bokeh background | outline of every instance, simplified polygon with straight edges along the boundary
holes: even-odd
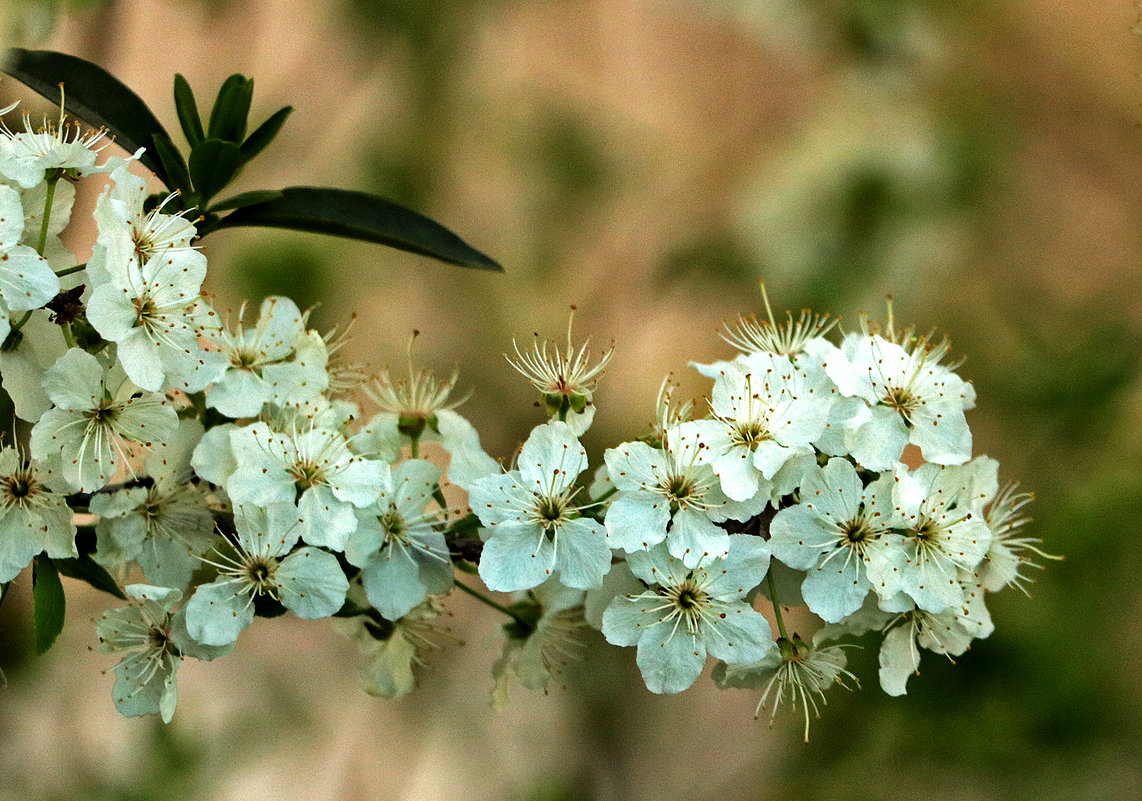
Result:
[[[46,658],[31,656],[29,576],[20,577],[0,612],[0,799],[694,799],[1132,799],[1142,797],[1142,379],[1142,92],[1137,10],[1129,0],[207,0],[2,1],[2,42],[61,50],[98,62],[134,88],[173,131],[172,73],[185,74],[204,105],[231,71],[256,77],[255,119],[289,103],[297,109],[277,143],[243,174],[237,189],[326,184],[380,192],[438,219],[505,264],[503,275],[461,270],[381,248],[280,231],[230,230],[209,237],[209,288],[223,308],[278,292],[317,306],[313,319],[324,329],[357,312],[354,357],[401,370],[408,335],[419,328],[416,362],[446,374],[456,365],[473,396],[463,407],[493,454],[508,455],[539,417],[528,386],[501,358],[513,335],[562,337],[570,304],[577,304],[577,333],[617,347],[586,444],[592,456],[649,424],[660,379],[673,370],[691,395],[706,388],[686,363],[725,355],[718,321],[761,308],[755,281],[762,276],[779,306],[839,313],[848,326],[894,294],[898,319],[947,332],[980,396],[969,417],[977,447],[1035,494],[1033,534],[1067,559],[1037,577],[1032,600],[1011,589],[990,602],[998,630],[954,664],[927,653],[905,699],[887,699],[877,687],[875,647],[849,653],[865,689],[835,692],[804,746],[799,717],[783,711],[772,730],[753,719],[756,693],[716,690],[705,679],[681,697],[652,697],[639,682],[631,649],[589,648],[587,660],[547,696],[515,689],[507,712],[490,711],[490,667],[499,650],[496,614],[454,596],[449,626],[467,642],[437,655],[414,696],[386,703],[356,689],[357,652],[323,621],[259,620],[225,661],[183,666],[175,723],[120,719],[110,701],[112,658],[87,653],[104,599],[69,582],[69,626]],[[24,94],[14,80],[1,81],[0,100]]]

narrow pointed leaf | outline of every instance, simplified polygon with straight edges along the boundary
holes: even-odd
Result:
[[[260,226],[292,229],[367,241],[426,256],[454,265],[499,271],[503,268],[495,261],[469,245],[450,230],[423,215],[379,196],[348,190],[307,187],[289,187],[281,190],[281,198],[240,208],[223,218],[216,227]]]
[[[288,106],[281,109],[260,125],[241,145],[241,152],[243,161],[249,161],[261,152],[276,136],[287,118],[293,111],[293,106]]]
[[[208,139],[220,139],[240,144],[245,135],[248,115],[252,98],[253,81],[240,74],[234,74],[227,79],[220,90],[211,113],[208,130]]]
[[[174,188],[180,190],[184,195],[192,192],[192,185],[191,178],[187,164],[184,158],[165,133],[155,134],[153,141],[156,152],[169,176]]]
[[[183,131],[188,143],[192,148],[200,143],[205,139],[205,135],[194,95],[189,84],[181,74],[176,74],[174,81],[174,96],[177,114]]]
[[[84,554],[77,558],[57,559],[55,564],[60,574],[72,578],[83,581],[95,588],[121,599],[126,599],[125,594],[111,575],[88,555]]]
[[[241,166],[241,158],[238,144],[209,137],[192,151],[189,162],[189,168],[195,191],[200,195],[204,204],[232,180]]]
[[[46,98],[59,102],[59,83],[65,86],[65,108],[69,114],[93,126],[107,128],[117,144],[133,154],[140,147],[147,148],[139,160],[170,188],[169,178],[155,151],[152,138],[157,133],[165,134],[165,130],[144,102],[129,88],[101,67],[76,57],[52,51],[9,48],[3,70]]]
[[[283,193],[278,190],[256,190],[236,195],[219,202],[208,210],[213,213],[235,209],[280,198]]]
[[[51,559],[42,555],[35,560],[33,570],[33,620],[36,652],[42,654],[49,650],[62,630],[64,624],[66,603],[62,586],[56,567]]]

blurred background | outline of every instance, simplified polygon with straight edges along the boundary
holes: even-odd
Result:
[[[1142,45],[1131,0],[288,0],[4,0],[0,13],[3,43],[60,50],[100,63],[138,92],[171,130],[176,128],[170,81],[181,71],[205,105],[232,71],[255,77],[254,122],[287,103],[297,108],[277,142],[244,173],[236,189],[322,184],[379,192],[430,215],[503,263],[503,275],[461,270],[377,247],[300,234],[239,229],[210,236],[208,286],[222,309],[278,292],[293,296],[324,330],[357,313],[353,357],[402,370],[406,340],[417,329],[416,363],[460,378],[474,396],[462,407],[492,454],[507,456],[540,418],[530,386],[501,359],[513,336],[563,338],[569,305],[577,304],[576,334],[617,352],[596,397],[600,412],[585,442],[593,458],[650,423],[660,379],[673,370],[691,396],[707,388],[686,364],[726,356],[719,321],[761,308],[756,279],[764,277],[777,306],[839,313],[848,327],[894,294],[897,319],[948,333],[980,400],[969,416],[977,448],[1036,495],[1031,532],[1067,561],[1051,564],[1027,597],[1011,589],[989,603],[998,629],[953,664],[928,652],[906,698],[888,699],[877,687],[875,646],[849,654],[864,690],[835,692],[804,746],[800,717],[783,710],[772,730],[753,718],[756,692],[715,690],[706,678],[680,697],[655,698],[641,685],[630,649],[593,647],[548,696],[514,688],[507,712],[490,710],[490,667],[500,648],[495,613],[453,596],[449,626],[467,642],[435,656],[413,696],[387,703],[358,691],[356,648],[322,621],[259,620],[225,661],[183,665],[175,723],[120,719],[110,700],[112,658],[86,653],[106,598],[68,581],[69,626],[47,657],[31,656],[30,576],[21,576],[0,611],[0,798],[41,799],[661,799],[1131,799],[1142,797],[1142,521],[1142,191]],[[0,104],[25,92],[2,80]]]

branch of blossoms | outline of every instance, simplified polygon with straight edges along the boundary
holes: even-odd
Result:
[[[993,630],[986,595],[1030,581],[1027,570],[1052,557],[1024,532],[1029,495],[999,484],[997,461],[974,453],[965,413],[975,405],[975,391],[947,360],[948,342],[907,330],[863,318],[858,330],[841,333],[835,319],[805,312],[776,319],[762,284],[765,318],[741,317],[722,332],[737,354],[693,368],[713,383],[704,404],[678,403],[664,381],[651,430],[608,449],[593,465],[580,441],[594,420],[596,391],[614,347],[595,360],[567,326],[566,345],[514,343],[508,362],[536,388],[544,416],[506,465],[488,455],[452,393],[457,381],[415,368],[409,344],[407,375],[368,371],[344,360],[345,332],[320,335],[293,301],[278,295],[228,317],[200,291],[208,266],[192,212],[150,198],[135,155],[106,155],[106,139],[63,120],[0,135],[0,375],[30,440],[0,448],[0,586],[29,569],[73,576],[129,601],[96,621],[99,651],[120,653],[111,699],[122,714],[174,716],[180,663],[225,657],[257,617],[335,618],[368,657],[359,679],[369,693],[392,698],[414,689],[417,666],[457,638],[441,623],[457,591],[503,614],[503,654],[492,667],[494,702],[506,703],[509,685],[544,690],[595,641],[632,649],[648,691],[678,694],[696,683],[712,656],[715,686],[752,690],[756,713],[786,703],[802,712],[804,734],[830,689],[857,684],[846,664],[846,639],[879,637],[879,683],[888,695],[903,695],[923,649],[955,657]],[[75,181],[101,181],[91,259],[81,265],[59,238],[72,217]],[[36,583],[36,640],[49,646],[62,623],[62,588]],[[465,493],[466,506],[449,507],[444,489]]]

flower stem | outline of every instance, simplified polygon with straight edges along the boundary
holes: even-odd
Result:
[[[57,277],[62,277],[76,273],[86,269],[87,264],[83,263],[72,267],[56,271],[55,270]]]
[[[604,492],[597,498],[593,499],[591,505],[600,504],[618,492],[618,488],[613,486]]]
[[[419,434],[410,436],[410,458],[414,459],[418,458],[419,446]]]
[[[66,322],[61,328],[65,342],[69,348],[73,348],[77,347],[71,328],[71,324]]]
[[[767,574],[767,581],[776,621],[780,635],[784,639],[788,639],[788,635],[784,623],[776,590],[775,582],[773,578],[772,569]]]
[[[48,231],[56,184],[58,183],[59,177],[55,176],[47,180],[46,185],[46,200],[38,243],[36,251],[42,257],[46,246]]]
[[[27,322],[32,315],[32,310],[28,310],[22,315],[20,319],[11,323],[11,329],[17,331],[21,329]]]
[[[530,625],[518,615],[503,605],[495,601],[486,595],[463,583],[456,581],[454,583],[457,588],[466,593],[479,600],[483,603],[507,615],[517,622],[524,625]]]

